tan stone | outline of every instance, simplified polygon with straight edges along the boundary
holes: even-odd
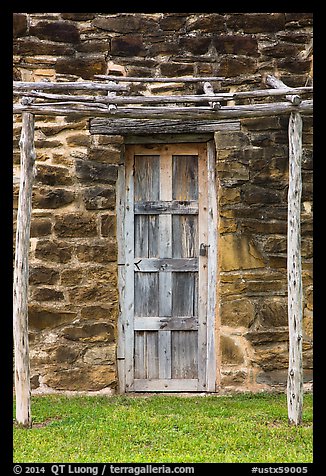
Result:
[[[253,302],[246,298],[243,298],[230,301],[222,301],[221,306],[221,321],[222,325],[224,325],[236,327],[240,326],[249,327],[254,320],[255,316],[255,310]]]
[[[247,376],[247,372],[246,371],[241,369],[242,370],[223,370],[221,373],[221,385],[222,387],[227,386],[237,385],[243,383]]]
[[[66,327],[63,331],[63,335],[66,339],[74,341],[87,342],[112,342],[114,339],[114,327],[112,323],[100,322],[96,323],[84,323]]]
[[[240,189],[238,188],[232,188],[220,187],[218,197],[218,202],[220,206],[233,204],[235,203],[239,203],[240,201]]]
[[[304,309],[303,322],[303,329],[306,337],[307,337],[310,339],[314,338],[313,337],[313,311],[310,310],[306,308]]]
[[[220,236],[219,243],[219,255],[220,269],[223,271],[227,271],[241,269],[248,269],[265,267],[265,263],[263,257],[252,240],[250,240],[248,236],[244,235],[225,234]]]
[[[235,341],[235,340],[228,336],[221,336],[221,344],[222,364],[242,364],[244,361],[244,356],[242,351],[238,344]]]
[[[100,365],[92,367],[85,367],[70,369],[69,370],[56,368],[52,371],[48,371],[44,379],[44,383],[49,387],[58,390],[83,391],[97,391],[107,387],[111,387],[115,385],[116,381],[116,374],[114,370],[107,365]]]
[[[114,344],[108,346],[94,347],[87,350],[84,355],[83,360],[86,364],[95,365],[114,364],[116,360],[116,348]]]
[[[285,341],[284,343],[273,343],[264,345],[260,345],[255,348],[254,362],[260,366],[264,370],[275,370],[285,368],[287,368],[288,364],[288,345]]]

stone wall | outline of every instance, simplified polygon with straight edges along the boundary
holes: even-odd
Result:
[[[33,388],[40,391],[63,390],[115,391],[117,380],[115,355],[118,311],[115,188],[118,168],[123,159],[123,137],[89,134],[88,120],[75,117],[36,117],[37,172],[33,194],[33,210],[30,257],[30,311],[29,316]],[[248,90],[262,87],[262,78],[265,73],[278,75],[289,87],[310,84],[312,74],[310,50],[312,35],[312,15],[307,13],[240,14],[132,13],[122,14],[73,13],[15,13],[14,18],[14,79],[27,81],[92,79],[95,74],[105,73],[135,76],[221,75],[227,78],[227,82],[213,85],[220,91]],[[240,132],[215,133],[217,154],[219,258],[219,297],[221,388],[259,389],[286,382],[288,341],[287,322],[286,249],[288,164],[287,125],[289,119],[285,116],[242,120]],[[311,379],[312,357],[312,118],[304,117],[304,133],[302,217],[302,244],[304,299],[304,361],[306,382]],[[196,84],[150,84],[147,89],[144,84],[141,89],[145,94],[202,92]],[[14,116],[14,202],[16,211],[18,193],[20,116]]]

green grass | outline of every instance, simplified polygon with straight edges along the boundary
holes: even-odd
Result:
[[[99,462],[153,462],[160,463],[175,462],[256,462],[299,463],[312,462],[312,394],[304,395],[303,425],[299,427],[288,426],[286,396],[282,394],[242,394],[233,396],[197,396],[185,397],[165,395],[130,397],[132,396],[96,397],[36,396],[32,398],[33,429],[14,428],[14,462],[54,462],[58,463]]]

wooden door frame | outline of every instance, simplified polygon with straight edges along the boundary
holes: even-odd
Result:
[[[219,318],[217,292],[218,267],[217,258],[218,235],[217,228],[217,201],[216,178],[216,147],[213,134],[161,134],[157,136],[124,136],[124,145],[155,143],[167,143],[165,144],[200,142],[206,143],[207,149],[207,178],[208,188],[207,193],[208,215],[208,241],[210,245],[207,250],[208,256],[208,266],[207,309],[207,321],[206,330],[207,334],[206,359],[207,363],[206,370],[206,392],[215,392],[220,382],[219,344],[220,338],[219,327]],[[118,267],[119,308],[117,350],[118,393],[126,393],[126,384],[130,382],[130,374],[131,370],[126,350],[125,340],[126,328],[130,336],[133,324],[128,317],[128,309],[131,305],[134,298],[133,291],[125,293],[126,285],[133,274],[128,272],[131,267],[126,254],[128,240],[133,247],[133,232],[126,229],[125,212],[128,206],[127,199],[127,187],[133,187],[132,183],[126,184],[126,177],[125,154],[119,168],[117,184],[117,199],[116,203],[117,219]]]

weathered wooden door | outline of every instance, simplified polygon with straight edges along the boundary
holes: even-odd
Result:
[[[208,166],[206,143],[190,144],[126,145],[125,182],[126,191],[124,207],[124,293],[123,314],[125,391],[215,391],[214,335],[208,335],[208,331],[214,334],[214,310],[208,317],[208,248],[215,243],[208,243],[208,227],[209,205],[208,201],[209,177],[212,172]]]

